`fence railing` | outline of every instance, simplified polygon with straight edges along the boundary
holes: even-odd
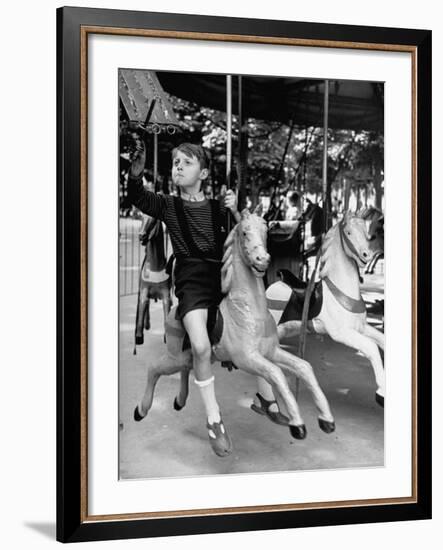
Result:
[[[144,251],[139,241],[139,234],[142,224],[141,220],[128,217],[120,217],[119,222],[119,295],[124,296],[134,294],[138,292],[140,266],[143,259]]]

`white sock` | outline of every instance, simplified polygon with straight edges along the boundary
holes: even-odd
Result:
[[[199,381],[196,379],[194,379],[195,383],[199,388],[209,423],[212,424],[215,422],[220,422],[221,418],[219,409],[215,394],[214,375],[208,379],[203,381]]]

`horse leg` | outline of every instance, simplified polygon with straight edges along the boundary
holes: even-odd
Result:
[[[168,315],[171,309],[172,303],[169,292],[169,289],[164,289],[162,292],[162,303],[163,307],[164,325],[164,331],[165,329],[164,337],[164,341],[166,344],[166,323]]]
[[[276,347],[273,357],[273,360],[284,367],[288,367],[297,377],[302,379],[305,383],[312,395],[317,408],[319,412],[319,425],[321,429],[327,433],[332,433],[335,429],[335,424],[333,416],[330,409],[328,401],[320,386],[310,363],[286,351],[279,347]]]
[[[185,406],[189,392],[189,372],[191,372],[187,369],[181,371],[180,376],[180,387],[179,394],[175,397],[174,402],[174,409],[179,411]]]
[[[134,413],[134,419],[138,421],[142,420],[148,413],[152,405],[155,387],[161,375],[170,375],[188,368],[187,362],[183,356],[176,358],[167,353],[160,358],[158,362],[148,367],[145,392],[140,402],[136,407]]]
[[[147,294],[147,289],[144,285],[140,287],[138,296],[136,318],[136,323],[135,340],[137,345],[144,344],[144,328],[145,312],[147,305],[149,301]]]
[[[363,333],[367,336],[374,340],[379,347],[384,351],[385,347],[385,343],[384,334],[375,328],[368,324],[364,325],[364,329]]]
[[[149,295],[148,298],[147,297],[145,305],[144,322],[144,326],[145,330],[149,330],[150,328],[150,304]]]
[[[258,353],[255,353],[248,357],[247,361],[236,360],[238,367],[243,369],[250,373],[261,376],[272,386],[274,393],[279,395],[284,403],[289,417],[289,429],[292,436],[297,439],[304,439],[306,436],[306,428],[300,413],[298,405],[294,396],[290,389],[286,378],[281,369],[269,360]]]
[[[374,340],[363,334],[353,329],[343,329],[337,330],[329,331],[330,336],[336,341],[344,344],[360,351],[368,358],[371,363],[374,372],[377,388],[375,397],[378,404],[384,407],[385,381],[385,375],[383,365],[378,347]]]

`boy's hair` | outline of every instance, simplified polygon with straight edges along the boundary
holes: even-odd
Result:
[[[208,152],[200,145],[191,143],[182,143],[172,150],[172,158],[173,160],[177,153],[179,151],[188,156],[197,158],[199,161],[201,169],[209,169],[210,159]]]

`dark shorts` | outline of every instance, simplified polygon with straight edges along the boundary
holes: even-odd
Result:
[[[222,299],[221,286],[221,263],[197,258],[188,258],[177,260],[174,273],[175,279],[175,294],[178,299],[178,306],[176,314],[176,318],[181,320],[190,311],[197,309],[215,309]]]

